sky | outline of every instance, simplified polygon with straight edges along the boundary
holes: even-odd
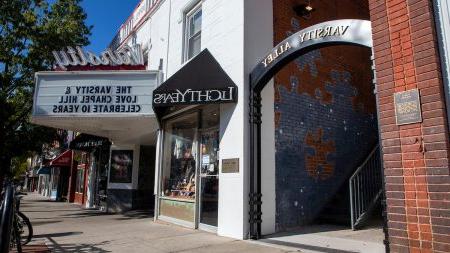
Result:
[[[90,38],[91,44],[85,48],[95,53],[99,53],[107,47],[112,40],[121,25],[129,16],[139,2],[139,0],[83,0],[81,4],[87,14],[87,18],[86,23],[89,25],[93,25],[92,34]]]

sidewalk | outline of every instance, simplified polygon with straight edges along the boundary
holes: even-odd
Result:
[[[22,200],[21,209],[31,220],[34,230],[34,236],[31,244],[38,245],[45,243],[52,252],[123,252],[130,253],[135,252],[156,253],[179,252],[185,253],[190,252],[240,252],[269,253],[298,252],[260,245],[247,241],[236,240],[201,231],[183,228],[172,224],[154,223],[151,214],[140,212],[132,212],[122,215],[112,215],[102,214],[93,210],[82,210],[78,205],[58,202],[52,202],[36,194],[29,194]]]

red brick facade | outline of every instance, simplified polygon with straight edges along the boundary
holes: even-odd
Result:
[[[449,142],[446,121],[443,83],[440,74],[439,58],[435,33],[432,6],[430,0],[369,0],[370,15],[373,29],[374,50],[377,75],[377,83],[384,166],[390,248],[392,252],[450,252],[450,187],[449,164]],[[417,88],[420,90],[423,123],[397,126],[395,120],[393,93]]]
[[[288,0],[274,2],[274,45],[290,35],[288,31],[295,32],[295,13],[292,8],[295,4],[310,3],[317,11],[302,21],[300,29],[325,21],[344,18],[370,19],[372,23],[374,46],[375,65],[377,74],[378,106],[381,141],[383,154],[388,225],[389,247],[392,252],[450,252],[450,202],[449,141],[444,94],[433,14],[433,8],[431,0],[349,0],[321,1]],[[327,79],[322,74],[337,67],[335,63],[329,61],[337,54],[349,55],[347,59],[342,60],[347,66],[360,67],[353,61],[361,55],[365,56],[364,49],[339,46],[333,51],[329,49],[321,49],[324,60],[318,64],[329,69],[320,69],[316,80],[310,79],[291,62],[275,76],[275,102],[280,101],[279,86],[291,90],[290,76],[293,74],[310,83],[326,83]],[[394,106],[394,93],[418,88],[420,95],[423,122],[400,126],[396,125]],[[314,96],[317,87],[296,85],[298,93]],[[323,103],[329,102],[329,94],[323,92]],[[276,110],[276,123],[277,127],[281,116]],[[364,75],[361,80],[368,78]]]

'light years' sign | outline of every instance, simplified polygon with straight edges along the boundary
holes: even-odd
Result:
[[[142,71],[136,72],[132,71],[122,72],[98,71],[92,72],[81,71],[83,72],[41,72],[36,74],[36,85],[33,109],[33,116],[81,116],[98,115],[98,116],[115,114],[130,115],[152,114],[152,92],[157,85],[158,79],[158,72]]]
[[[230,87],[225,87],[213,89],[203,90],[188,89],[184,90],[176,89],[175,91],[160,93],[155,92],[153,95],[153,105],[157,107],[160,106],[186,104],[184,105],[195,104],[218,103],[225,103],[232,102],[236,101],[236,86],[228,86]]]

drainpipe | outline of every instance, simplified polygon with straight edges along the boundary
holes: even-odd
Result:
[[[441,63],[441,69],[443,82],[445,93],[446,106],[447,114],[447,123],[450,129],[450,81],[450,68],[449,64],[450,58],[448,49],[450,49],[450,47],[446,48],[446,46],[450,41],[450,12],[449,14],[450,8],[448,1],[434,0],[432,2],[433,6],[436,32],[438,41],[438,47]]]
[[[165,78],[167,81],[168,75],[168,62],[170,43],[170,33],[171,23],[171,19],[172,7],[171,9],[172,4],[172,0],[170,0],[169,3],[169,14],[168,19],[169,19],[167,35],[167,46],[166,59],[166,63]]]

